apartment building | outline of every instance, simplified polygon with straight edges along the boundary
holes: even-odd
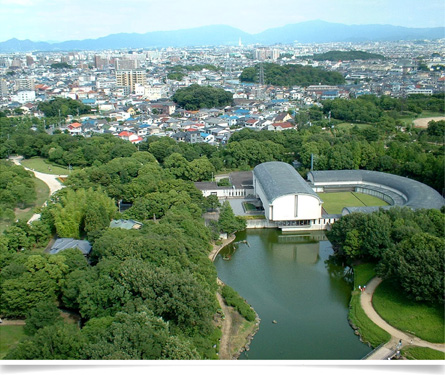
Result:
[[[146,83],[146,74],[145,70],[141,69],[134,69],[129,70],[116,70],[116,85],[119,87],[129,87],[130,92],[134,92],[136,84],[145,85]]]

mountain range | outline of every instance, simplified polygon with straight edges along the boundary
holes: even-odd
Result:
[[[222,25],[206,26],[182,30],[150,32],[144,34],[132,33],[123,33],[113,34],[95,39],[75,40],[54,43],[44,42],[34,42],[30,40],[19,40],[14,38],[0,43],[0,52],[56,51],[91,50],[121,49],[128,48],[154,48],[204,46],[238,45],[240,39],[244,45],[251,44],[269,45],[282,43],[289,44],[294,42],[305,43],[351,42],[412,40],[428,40],[445,38],[445,27],[425,28],[411,28],[388,25],[349,25],[319,21],[309,21],[300,23],[287,25],[282,27],[272,28],[257,34],[250,34],[230,26]]]

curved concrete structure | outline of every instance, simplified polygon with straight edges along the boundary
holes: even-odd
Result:
[[[353,188],[360,192],[374,192],[374,194],[393,206],[406,206],[415,209],[440,209],[445,203],[444,198],[434,189],[420,182],[407,178],[387,173],[373,171],[359,170],[333,170],[331,171],[312,171],[308,173],[307,179],[311,182],[315,189],[320,188],[328,189],[331,188]],[[362,208],[347,208],[351,211],[373,210],[370,206]]]

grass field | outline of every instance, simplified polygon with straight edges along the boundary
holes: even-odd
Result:
[[[391,325],[401,330],[412,334],[424,340],[435,343],[444,343],[445,336],[444,311],[444,305],[439,305],[433,306],[411,301],[405,297],[387,281],[383,281],[376,290],[373,297],[373,306],[380,316]]]
[[[355,123],[345,122],[344,123],[340,123],[336,125],[335,124],[335,128],[340,129],[349,130],[356,126],[360,129],[363,129],[368,128],[374,126],[370,124]]]
[[[377,206],[384,206],[389,205],[380,199],[366,194],[353,192],[337,192],[333,193],[317,193],[323,201],[323,207],[325,211],[329,214],[341,214],[342,209],[345,207],[354,207]]]
[[[13,325],[9,326],[0,326],[0,359],[4,358],[10,349],[12,347],[18,343],[21,338],[25,336],[24,330],[24,326],[16,326]]]
[[[68,166],[62,167],[48,163],[47,160],[39,157],[34,157],[30,159],[25,159],[21,161],[21,164],[26,167],[42,173],[52,174],[59,175],[68,175]]]
[[[360,293],[357,289],[359,285],[365,285],[375,276],[374,265],[372,264],[363,264],[354,266],[354,290],[351,297],[348,319],[357,327],[361,337],[365,342],[369,342],[374,348],[379,346],[380,344],[388,342],[391,337],[388,333],[379,327],[370,320],[362,308],[360,302]]]
[[[406,358],[410,360],[445,360],[445,353],[435,350],[429,348],[419,347],[408,346],[408,347],[402,349],[402,355]]]

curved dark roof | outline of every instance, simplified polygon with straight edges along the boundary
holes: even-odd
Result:
[[[373,171],[359,170],[343,170],[333,171],[312,171],[308,173],[308,179],[315,184],[332,183],[334,182],[338,184],[350,182],[356,182],[360,184],[370,184],[379,186],[379,187],[392,189],[398,192],[403,196],[405,203],[401,205],[413,208],[431,208],[440,209],[445,203],[443,197],[434,189],[420,182],[407,178],[387,173]]]
[[[253,171],[254,175],[260,182],[263,190],[269,202],[271,202],[281,196],[299,194],[310,195],[316,198],[321,202],[319,197],[308,184],[291,165],[283,162],[266,162],[255,167]]]

